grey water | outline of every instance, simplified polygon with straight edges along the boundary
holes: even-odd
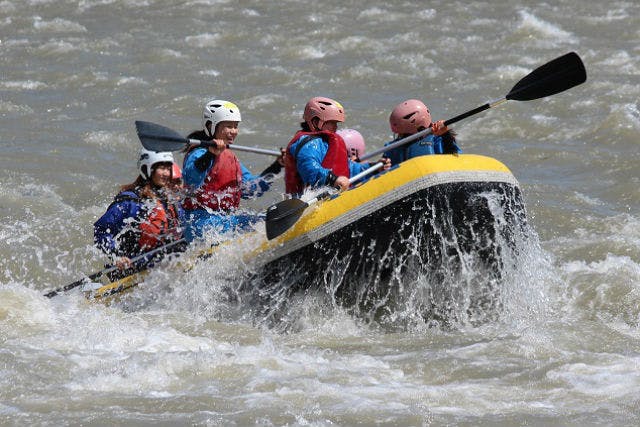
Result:
[[[1,0],[0,7],[0,425],[346,425],[638,425],[640,421],[640,155],[640,3],[631,1],[551,1],[543,2],[471,1],[372,1],[77,0]],[[217,291],[243,271],[242,248],[227,248],[212,262],[201,263],[185,274],[155,270],[127,301],[110,305],[89,302],[77,291],[47,300],[42,294],[102,268],[105,257],[92,247],[92,224],[108,205],[120,185],[133,181],[138,144],[133,121],[154,121],[185,134],[200,127],[201,105],[212,97],[237,102],[243,114],[238,144],[273,149],[285,145],[297,128],[305,101],[316,94],[336,98],[346,107],[347,126],[360,130],[372,150],[391,139],[387,118],[394,105],[407,98],[424,99],[436,119],[446,119],[503,96],[530,70],[571,50],[583,58],[589,78],[585,84],[542,100],[508,103],[454,125],[463,152],[494,157],[508,166],[520,183],[534,237],[520,263],[509,272],[508,303],[499,319],[479,326],[464,324],[450,330],[419,325],[393,331],[309,299],[291,303],[297,327],[286,332],[253,324],[227,304]],[[241,161],[257,174],[272,161],[261,155],[240,153]],[[246,205],[258,212],[281,197],[281,182],[269,194]]]

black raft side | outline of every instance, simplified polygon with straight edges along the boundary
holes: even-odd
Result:
[[[481,322],[496,316],[500,305],[500,286],[506,253],[511,258],[517,251],[515,235],[527,234],[528,227],[521,193],[516,184],[501,182],[460,182],[440,184],[426,188],[380,209],[315,242],[266,264],[245,281],[240,292],[261,309],[263,318],[278,317],[294,293],[322,293],[329,297],[328,302],[347,308],[355,314],[374,320],[394,319],[394,313],[409,310],[425,319],[441,322],[464,320]]]

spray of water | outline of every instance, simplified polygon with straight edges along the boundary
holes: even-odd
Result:
[[[365,323],[379,325],[392,330],[419,330],[424,328],[476,326],[497,321],[516,322],[532,316],[542,316],[547,309],[548,300],[546,288],[551,281],[544,274],[550,270],[536,234],[529,225],[519,189],[505,184],[486,191],[472,191],[443,187],[427,197],[415,198],[397,210],[392,207],[361,224],[352,224],[337,234],[265,266],[249,266],[242,273],[234,292],[256,322],[281,329],[298,328],[311,310],[329,315],[346,312]],[[370,230],[378,230],[373,239]]]

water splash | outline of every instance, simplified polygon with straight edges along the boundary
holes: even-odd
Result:
[[[544,314],[547,305],[545,288],[550,280],[540,274],[551,269],[545,267],[546,259],[533,229],[529,226],[519,192],[515,187],[499,186],[489,191],[444,186],[427,197],[415,197],[399,206],[387,207],[358,223],[347,226],[339,232],[272,263],[248,273],[238,289],[242,299],[253,311],[257,322],[285,329],[306,323],[295,316],[309,313],[308,305],[314,306],[317,312],[336,313],[344,310],[368,324],[378,324],[392,330],[421,329],[433,327],[459,327],[501,320],[511,322]]]

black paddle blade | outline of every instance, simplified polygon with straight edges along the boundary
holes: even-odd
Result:
[[[299,199],[288,199],[273,205],[268,208],[266,214],[266,235],[269,240],[279,236],[296,223],[304,211],[309,205],[305,202]]]
[[[190,141],[171,129],[154,123],[143,121],[136,121],[135,123],[137,134],[143,146],[148,150],[159,152],[176,151],[183,149]]]
[[[512,100],[524,101],[542,98],[548,96],[561,92],[585,82],[586,80],[586,71],[583,63],[579,56],[574,52],[570,52],[551,61],[539,67],[520,80],[511,90],[505,99]]]

